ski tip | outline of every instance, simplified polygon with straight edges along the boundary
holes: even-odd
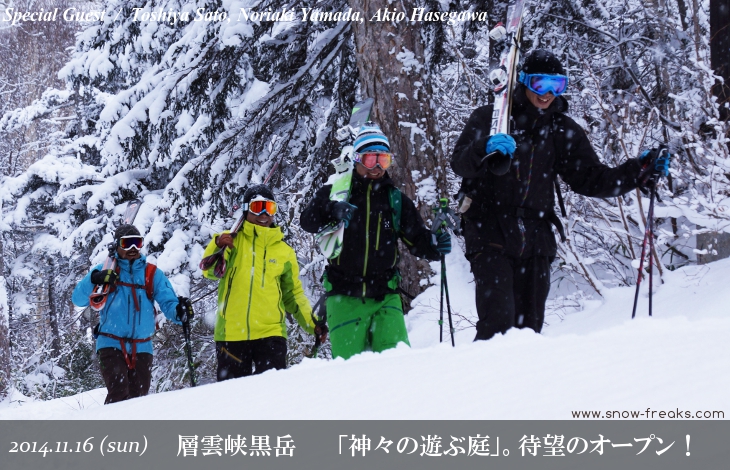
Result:
[[[370,106],[374,101],[374,99],[372,98],[367,98],[363,100],[355,104],[355,105],[352,110],[352,114],[356,113],[358,111],[363,108]]]

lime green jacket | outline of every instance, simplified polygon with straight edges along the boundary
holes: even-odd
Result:
[[[311,334],[315,331],[311,306],[304,292],[299,276],[298,263],[293,249],[283,241],[283,235],[279,227],[263,227],[246,222],[234,239],[234,249],[225,248],[226,272],[222,279],[215,277],[212,267],[202,273],[206,278],[219,280],[217,318],[214,336],[215,341],[233,341],[252,340],[275,336],[287,337],[285,312],[291,313],[304,330]],[[205,251],[204,257],[212,254],[219,250],[214,240],[221,234],[215,234]]]

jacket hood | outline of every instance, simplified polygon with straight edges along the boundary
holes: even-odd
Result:
[[[243,233],[246,238],[253,238],[254,234],[257,238],[261,238],[266,245],[283,240],[283,234],[279,226],[265,227],[251,223],[247,221],[243,225]]]

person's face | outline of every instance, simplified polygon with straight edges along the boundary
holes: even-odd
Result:
[[[544,95],[540,96],[528,89],[525,90],[528,99],[533,105],[539,109],[544,110],[548,108],[552,103],[554,101],[555,97],[552,92],[549,92]]]
[[[129,250],[125,250],[120,247],[117,247],[117,253],[120,259],[131,260],[135,260],[140,258],[141,254],[139,250],[135,247],[131,247]]]
[[[385,170],[381,168],[381,167],[377,165],[372,169],[368,169],[359,162],[356,165],[356,170],[359,175],[364,178],[369,179],[373,179],[373,180],[382,178],[385,174]]]
[[[264,227],[271,227],[273,223],[273,216],[268,215],[265,211],[258,215],[256,215],[248,211],[247,214],[246,221],[251,223],[257,225]]]

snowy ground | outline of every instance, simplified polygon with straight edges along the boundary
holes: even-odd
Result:
[[[636,320],[630,320],[634,288],[610,288],[603,299],[585,302],[583,311],[548,315],[548,324],[541,335],[519,329],[487,342],[473,343],[474,287],[464,255],[458,251],[447,257],[452,305],[461,329],[456,336],[456,348],[452,348],[445,330],[445,343],[438,343],[439,287],[434,285],[416,300],[417,307],[407,316],[412,348],[403,347],[380,354],[366,353],[347,361],[308,360],[285,371],[273,371],[257,376],[150,396],[104,407],[105,390],[97,390],[68,398],[20,404],[12,399],[0,404],[0,419],[471,419],[571,419],[571,411],[723,411],[730,418],[730,351],[728,306],[730,302],[730,260],[665,273],[664,283],[654,294],[654,318],[647,318],[647,292],[643,290]]]

